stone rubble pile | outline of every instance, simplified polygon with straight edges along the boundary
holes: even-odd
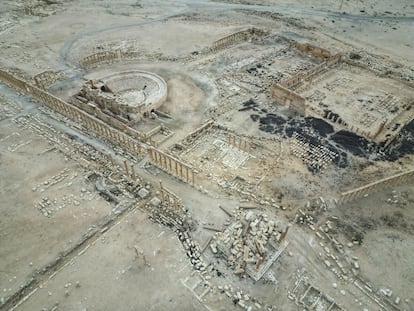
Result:
[[[45,217],[49,217],[53,213],[50,207],[51,207],[54,202],[53,202],[46,197],[43,197],[41,201],[39,203],[38,201],[37,207],[40,211]]]
[[[318,221],[318,217],[329,208],[327,203],[323,197],[318,198],[307,202],[303,209],[299,208],[295,218],[294,222],[303,225],[307,225],[311,230],[315,231],[315,226]]]
[[[190,217],[184,210],[180,211],[176,211],[162,204],[155,208],[147,206],[151,209],[150,219],[156,222],[171,228],[175,231],[179,239],[182,244],[187,256],[190,260],[191,263],[196,270],[203,271],[205,270],[207,265],[203,261],[201,255],[200,247],[196,241],[192,239],[190,231],[191,231],[191,221]]]
[[[273,310],[273,306],[267,305],[257,298],[250,295],[241,289],[235,289],[230,283],[225,285],[219,285],[217,288],[220,293],[225,295],[232,300],[234,304],[239,306],[242,309],[250,311],[257,310]]]
[[[196,270],[203,271],[207,268],[203,261],[201,257],[201,254],[200,247],[197,242],[191,239],[191,237],[189,231],[185,230],[181,231],[177,230],[176,232],[186,252],[187,257],[189,258],[191,263]]]
[[[256,213],[252,211],[246,212],[242,210],[236,210],[234,222],[229,225],[224,231],[216,234],[213,241],[210,245],[211,251],[218,256],[224,257],[227,261],[227,265],[233,269],[236,274],[244,275],[246,268],[256,271],[271,253],[270,246],[280,240],[282,235],[277,229],[277,225],[273,220],[269,220],[268,216],[262,213]]]

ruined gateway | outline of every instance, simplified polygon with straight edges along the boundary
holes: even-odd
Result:
[[[414,310],[414,91],[414,60],[413,55],[414,7],[410,0],[324,1],[222,1],[196,0],[166,1],[85,1],[5,0],[0,5],[0,129],[0,310],[304,310],[327,311],[350,310]]]

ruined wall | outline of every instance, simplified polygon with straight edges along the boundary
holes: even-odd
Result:
[[[299,95],[292,91],[276,83],[273,83],[270,89],[270,93],[273,98],[277,101],[288,107],[290,109],[300,114],[301,115],[305,116],[306,112],[305,103],[305,99]]]
[[[115,129],[111,126],[76,107],[56,97],[51,94],[16,77],[6,71],[0,69],[0,80],[4,81],[7,84],[31,96],[39,102],[81,124],[88,130],[92,131],[114,143],[119,145],[124,149],[134,154],[138,154],[142,152],[144,148],[140,143],[131,137]]]
[[[294,40],[289,40],[289,48],[293,47],[303,54],[310,54],[312,57],[317,58],[323,58],[328,59],[332,57],[332,55],[328,50],[306,43],[300,43]]]
[[[355,189],[342,193],[337,200],[337,204],[342,204],[363,196],[370,193],[380,190],[382,188],[402,182],[414,177],[414,169],[406,172],[402,173],[383,179],[377,181]]]
[[[65,79],[66,77],[65,73],[61,71],[54,71],[49,70],[42,72],[34,76],[34,80],[37,87],[44,89],[48,86],[56,82],[57,81]]]

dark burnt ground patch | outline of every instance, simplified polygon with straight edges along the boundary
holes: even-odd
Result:
[[[291,137],[295,131],[300,134],[308,133],[313,134],[313,136],[327,137],[329,133],[330,134],[334,132],[333,126],[321,119],[312,117],[308,117],[304,118],[294,118],[290,119],[286,127],[285,131],[287,136]]]
[[[414,120],[413,120],[403,127],[399,135],[396,140],[388,151],[387,156],[388,160],[393,161],[397,160],[401,157],[406,156],[404,155],[414,154]]]
[[[395,161],[404,156],[410,154],[414,154],[414,119],[403,128],[393,144],[388,150],[384,151],[384,143],[377,144],[365,138],[347,130],[343,130],[335,131],[332,125],[323,119],[311,117],[287,117],[274,113],[268,113],[266,109],[261,109],[255,101],[250,100],[242,104],[243,108],[238,111],[252,110],[256,113],[251,114],[249,118],[258,123],[259,130],[272,134],[278,135],[284,138],[290,138],[297,132],[305,142],[316,146],[320,145],[339,155],[332,161],[337,167],[344,168],[348,166],[348,159],[350,155],[365,158],[372,160],[380,160]],[[314,168],[308,168],[314,172]]]
[[[265,132],[282,135],[283,137],[285,134],[285,129],[287,121],[287,120],[280,116],[272,113],[268,113],[264,116],[260,116],[259,119],[259,129]]]
[[[249,99],[249,100],[243,103],[242,105],[243,107],[238,110],[241,111],[248,111],[250,110],[257,111],[261,110],[257,107],[259,107],[258,103],[256,103],[253,99]]]
[[[376,151],[378,149],[377,146],[366,139],[352,132],[344,130],[340,130],[331,136],[331,140],[341,147],[343,149],[347,151],[356,156],[368,157],[371,153]]]
[[[297,117],[293,118],[288,118],[272,113],[263,113],[261,111],[257,114],[253,114],[250,116],[253,121],[258,122],[259,130],[269,133],[279,135],[284,138],[292,137],[295,133],[299,134],[305,143],[308,143],[314,146],[323,146],[327,148],[338,155],[332,162],[337,166],[343,168],[348,165],[347,153],[342,150],[330,142],[329,139],[330,135],[334,132],[333,126],[322,119],[311,117],[301,118]],[[308,169],[315,173],[320,171],[313,166],[308,165]]]

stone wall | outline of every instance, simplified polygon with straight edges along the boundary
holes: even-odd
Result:
[[[106,62],[110,62],[117,59],[122,59],[123,57],[124,59],[123,54],[120,50],[115,50],[117,51],[107,51],[95,53],[88,56],[84,58],[80,61],[80,65],[82,68],[86,68],[93,67],[94,65]]]
[[[305,99],[299,95],[292,91],[276,83],[273,83],[270,89],[270,93],[272,97],[278,102],[284,105],[290,109],[300,114],[300,115],[305,116],[306,112],[305,103]]]
[[[328,50],[306,43],[300,43],[294,40],[289,40],[289,47],[293,47],[297,49],[300,52],[304,54],[309,54],[313,57],[316,58],[320,58],[329,59],[333,56]]]

